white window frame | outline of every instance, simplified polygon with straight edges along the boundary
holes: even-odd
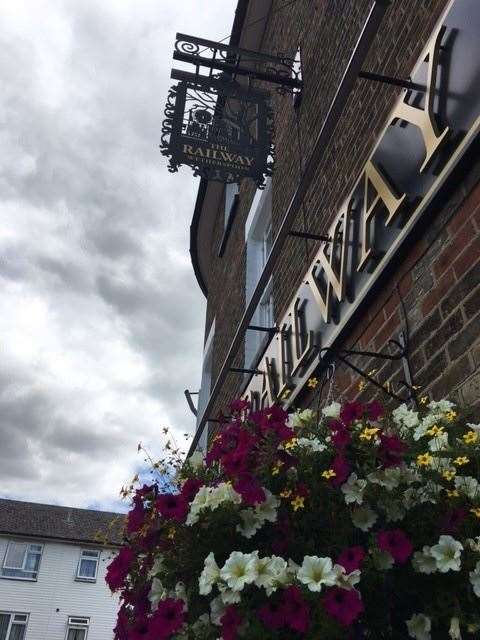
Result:
[[[6,549],[2,565],[0,569],[0,578],[4,579],[8,579],[32,581],[36,581],[38,578],[43,552],[44,545],[39,543],[15,540],[9,540]],[[10,547],[15,544],[19,545],[26,546],[21,569],[20,567],[7,566],[7,560]],[[30,571],[25,568],[29,552],[39,556],[38,566],[36,571]],[[17,571],[22,572],[25,574],[35,574],[33,575],[5,575],[4,570],[11,571]],[[31,551],[31,547],[40,547],[40,551]]]
[[[99,550],[91,549],[81,549],[79,559],[77,566],[76,577],[75,579],[79,581],[92,582],[96,582],[97,578],[100,559],[101,552]],[[94,561],[96,564],[95,569],[95,573],[93,577],[85,576],[81,575],[80,573],[82,562],[82,560]],[[90,554],[97,554],[94,556]]]
[[[245,226],[245,237],[247,258],[246,263],[246,303],[248,304],[266,263],[273,241],[271,207],[271,179],[267,178],[265,190],[257,190],[251,205]],[[260,301],[252,317],[251,324],[261,326],[273,326],[274,321],[273,312],[273,294],[272,279],[270,279],[262,294]],[[267,342],[268,334],[263,332],[247,331],[245,338],[245,356],[244,361],[246,369],[252,367]],[[262,307],[269,307],[267,318],[263,317]]]
[[[209,400],[211,391],[213,355],[213,348],[215,332],[215,318],[210,328],[209,333],[204,348],[202,369],[201,384],[198,398],[197,413],[197,428]],[[208,442],[208,431],[209,427],[208,422],[204,426],[202,434],[197,445],[197,451],[206,453]]]
[[[66,632],[65,636],[65,640],[68,640],[69,632],[72,630],[85,630],[84,640],[87,640],[89,628],[90,618],[82,616],[69,616],[68,619]]]
[[[29,618],[29,613],[21,612],[16,612],[0,610],[0,615],[6,615],[10,616],[9,624],[8,624],[6,637],[5,640],[9,640],[11,632],[12,626],[14,624],[21,624],[25,627],[24,634],[24,639],[26,636],[27,629]],[[15,620],[16,616],[24,618],[25,616],[25,620]]]

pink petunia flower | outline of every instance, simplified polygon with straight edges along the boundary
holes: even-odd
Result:
[[[233,486],[236,492],[242,496],[243,503],[250,506],[253,506],[264,502],[266,498],[265,493],[257,479],[251,473],[241,473]]]
[[[165,494],[160,494],[155,503],[156,507],[160,514],[166,518],[172,519],[181,522],[185,520],[188,510],[188,504],[184,497],[180,494],[174,494],[169,493]]]
[[[395,529],[393,530],[386,530],[378,532],[377,537],[377,542],[378,546],[381,550],[389,553],[397,563],[402,564],[406,562],[413,552],[413,545],[405,533],[399,529]]]
[[[157,609],[153,615],[150,624],[152,632],[152,639],[159,640],[165,640],[180,630],[185,621],[184,604],[183,600],[170,598],[167,598],[159,603]]]
[[[293,630],[300,633],[305,633],[308,631],[310,624],[310,609],[303,597],[300,588],[297,586],[290,586],[284,590],[282,597],[282,607],[285,620],[285,623]]]
[[[135,553],[131,547],[122,547],[119,553],[109,565],[107,569],[106,577],[105,579],[111,590],[113,592],[123,587],[125,579],[129,572],[131,566],[135,559]]]
[[[367,414],[370,420],[375,421],[379,419],[384,413],[384,409],[380,402],[375,400],[366,405]]]
[[[356,570],[360,569],[366,554],[364,550],[361,546],[355,546],[344,549],[337,559],[337,563],[345,568],[346,573],[348,574]]]
[[[335,476],[330,479],[331,484],[337,487],[343,484],[348,478],[351,470],[350,465],[348,461],[344,455],[338,454],[333,460],[330,466],[333,471],[335,472]]]
[[[364,611],[364,606],[360,594],[357,590],[353,589],[348,590],[337,587],[333,587],[328,590],[323,599],[323,604],[327,613],[343,626],[350,626],[359,616]]]
[[[362,418],[364,413],[365,409],[362,403],[358,402],[353,402],[347,403],[342,407],[340,414],[342,421],[348,426],[353,422]]]
[[[268,602],[258,609],[258,616],[266,628],[273,630],[279,629],[286,624],[283,604],[279,602]]]
[[[407,444],[395,435],[387,435],[383,434],[380,436],[381,442],[379,449],[379,455],[382,461],[383,467],[387,468],[400,465],[403,461],[403,456],[408,447]]]
[[[236,640],[237,636],[237,631],[241,624],[242,624],[242,620],[235,606],[231,604],[225,611],[225,612],[220,619],[222,630],[222,636],[223,640]]]

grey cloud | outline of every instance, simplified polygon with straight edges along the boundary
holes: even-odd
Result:
[[[40,8],[36,3],[0,9],[0,77],[3,89],[0,98],[0,214],[4,231],[0,237],[0,276],[3,282],[0,303],[0,331],[3,353],[0,362],[0,484],[2,495],[83,505],[117,506],[117,490],[139,464],[134,445],[141,439],[159,456],[159,424],[172,423],[178,439],[195,424],[185,404],[182,389],[199,387],[204,303],[188,261],[188,232],[197,183],[187,169],[172,177],[158,148],[165,99],[170,82],[171,55],[176,31],[191,32],[213,38],[224,36],[230,29],[236,0],[209,0],[207,12],[194,0],[170,4],[147,0],[136,3],[49,0]],[[15,11],[25,12],[16,22]],[[43,32],[37,29],[41,17]]]

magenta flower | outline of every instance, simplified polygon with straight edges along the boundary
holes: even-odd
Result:
[[[111,590],[113,592],[124,586],[124,582],[135,559],[135,553],[131,547],[122,547],[118,554],[108,566],[105,579]]]
[[[337,621],[341,626],[350,626],[359,616],[364,611],[364,606],[360,594],[357,590],[353,589],[348,590],[337,587],[333,587],[328,590],[323,599],[323,604],[327,613]]]
[[[343,484],[348,478],[351,470],[350,465],[348,461],[343,455],[339,454],[333,460],[331,464],[331,468],[335,472],[335,476],[331,478],[330,482],[334,486],[339,486]]]
[[[152,632],[152,640],[165,640],[180,630],[185,621],[184,606],[183,600],[168,598],[159,603],[157,609],[153,615],[150,624]]]
[[[243,412],[249,410],[251,405],[249,401],[240,399],[237,399],[230,404],[230,409],[233,414],[238,414]]]
[[[458,530],[463,523],[468,513],[466,508],[462,507],[458,507],[448,511],[442,520],[441,525],[441,533],[449,535],[454,535]]]
[[[356,570],[360,569],[366,554],[364,550],[361,546],[355,546],[344,549],[337,559],[337,563],[345,568],[346,573],[348,574]]]
[[[236,640],[237,636],[237,631],[239,627],[242,623],[242,620],[235,606],[231,604],[225,611],[223,615],[220,619],[222,630],[222,636],[223,640]]]
[[[346,447],[351,441],[351,435],[349,431],[345,428],[334,432],[331,437],[331,441],[335,448],[340,451],[343,451]]]
[[[268,602],[258,609],[258,616],[266,628],[273,630],[279,629],[285,625],[285,616],[282,603]]]
[[[241,473],[233,486],[236,492],[242,496],[243,503],[250,506],[264,502],[266,498],[265,493],[257,479],[251,473]]]
[[[402,564],[406,562],[413,552],[413,546],[409,539],[403,531],[399,529],[380,531],[377,535],[377,542],[378,546],[381,550],[389,553],[397,563]]]
[[[380,402],[374,400],[366,405],[367,414],[370,420],[375,421],[383,415],[384,409]]]
[[[180,494],[173,494],[170,493],[166,494],[160,494],[155,502],[156,507],[160,514],[166,518],[175,520],[180,522],[184,521],[188,511],[188,504],[184,497]]]
[[[399,466],[403,461],[403,455],[407,449],[407,444],[395,435],[387,435],[383,434],[380,436],[381,442],[379,449],[379,455],[382,461],[384,468]]]
[[[362,403],[358,402],[354,402],[350,403],[346,403],[341,409],[340,416],[345,425],[349,426],[353,422],[362,418],[364,413],[364,407]]]
[[[282,607],[286,624],[293,630],[300,633],[307,633],[310,623],[310,609],[303,597],[300,588],[297,586],[291,586],[283,591],[282,600]]]
[[[141,497],[135,496],[133,499],[134,506],[128,514],[127,519],[127,533],[130,534],[137,532],[142,526],[144,522],[145,515],[145,511],[143,501]]]
[[[203,484],[200,480],[194,478],[190,478],[185,481],[182,487],[181,491],[181,495],[188,504],[193,501],[196,495]]]

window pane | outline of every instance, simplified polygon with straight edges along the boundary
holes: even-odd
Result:
[[[97,551],[82,551],[82,556],[85,557],[98,558],[99,554],[99,552]]]
[[[86,634],[86,630],[84,629],[74,629],[70,628],[68,634],[67,640],[85,640]]]
[[[9,640],[24,640],[25,635],[26,625],[22,624],[13,624],[10,631]]]
[[[25,570],[31,572],[37,572],[38,570],[40,559],[40,554],[36,553],[31,553],[30,551],[27,555],[27,557],[25,565]]]
[[[6,640],[6,636],[9,624],[10,616],[7,614],[0,614],[0,640]]]
[[[14,543],[10,542],[8,546],[7,552],[4,564],[4,566],[12,568],[17,568],[21,569],[23,566],[24,557],[27,550],[27,545],[20,543]]]
[[[83,558],[85,559],[81,559],[79,571],[79,576],[89,578],[95,578],[96,574],[97,561]]]

